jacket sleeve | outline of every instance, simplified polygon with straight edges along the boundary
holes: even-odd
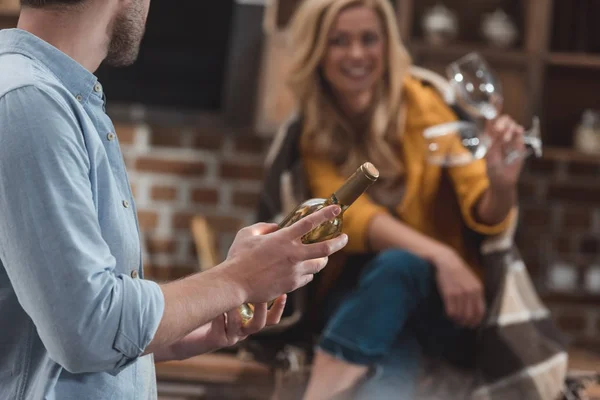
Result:
[[[493,225],[489,225],[479,222],[476,216],[476,205],[489,186],[489,180],[487,176],[486,165],[485,160],[478,160],[474,162],[466,165],[449,168],[449,172],[459,203],[463,219],[468,227],[478,233],[485,235],[493,235],[501,233],[508,228],[512,220],[515,216],[516,209],[511,210],[504,220],[497,224]]]
[[[511,211],[503,221],[495,225],[489,225],[479,222],[476,217],[476,204],[489,186],[485,158],[459,166],[450,167],[448,170],[457,198],[460,207],[463,220],[468,227],[478,233],[486,235],[494,235],[503,232],[509,225],[516,211]],[[440,95],[434,88],[427,86],[419,94],[426,96],[428,105],[427,112],[434,112],[440,115],[448,116],[448,123],[458,118],[464,119],[464,112],[459,108],[452,109],[448,106]],[[437,142],[441,155],[448,154],[456,154],[464,153],[466,157],[470,157],[469,151],[463,147],[458,137],[451,135],[444,139],[439,138]]]

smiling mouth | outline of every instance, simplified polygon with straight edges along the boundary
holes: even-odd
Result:
[[[361,79],[366,77],[370,75],[371,71],[372,71],[371,68],[363,67],[344,67],[340,69],[344,76],[345,76],[352,79]]]

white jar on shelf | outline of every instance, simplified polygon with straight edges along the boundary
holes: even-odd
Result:
[[[570,264],[559,262],[555,262],[550,265],[547,278],[547,286],[552,290],[559,292],[571,292],[577,290],[577,280],[578,278],[575,266]]]
[[[593,154],[600,154],[600,112],[589,109],[586,109],[583,113],[580,121],[575,130],[574,141],[575,149],[582,152]]]
[[[458,23],[456,14],[441,3],[437,3],[436,5],[426,11],[423,16],[421,21],[422,29],[424,33],[424,37],[427,42],[434,45],[439,45],[447,43],[455,39],[458,32]]]
[[[585,279],[585,285],[588,292],[596,295],[600,294],[600,265],[593,265],[588,268]]]
[[[482,33],[486,40],[493,46],[501,48],[508,48],[513,46],[518,37],[518,31],[516,25],[510,16],[501,9],[497,9],[492,13],[484,15],[482,21]]]

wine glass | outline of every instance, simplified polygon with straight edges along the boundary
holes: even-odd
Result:
[[[483,132],[474,122],[460,121],[455,121],[432,126],[425,129],[423,134],[426,142],[427,158],[428,163],[445,167],[450,167],[464,165],[468,164],[485,156],[492,141],[490,136]]]
[[[503,102],[503,97],[501,84],[484,59],[478,53],[470,53],[449,65],[446,70],[450,82],[456,93],[457,101],[465,111],[475,117],[481,117],[487,120],[493,120],[499,115]],[[523,138],[527,149],[522,152],[510,151],[505,160],[508,164],[521,157],[525,157],[533,153],[537,157],[542,156],[542,144],[540,130],[539,118],[537,116],[533,118],[532,128],[523,133]]]

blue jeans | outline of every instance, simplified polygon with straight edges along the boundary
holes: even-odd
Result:
[[[337,299],[337,305],[324,330],[318,347],[331,355],[352,363],[371,366],[373,375],[360,390],[358,398],[381,399],[391,398],[400,399],[411,399],[414,395],[414,389],[420,368],[422,354],[453,359],[458,363],[468,363],[471,355],[465,354],[453,355],[448,349],[456,349],[461,340],[469,340],[466,330],[461,328],[446,317],[442,301],[437,290],[433,267],[426,261],[408,252],[400,250],[389,250],[376,255],[364,269],[355,289]]]

